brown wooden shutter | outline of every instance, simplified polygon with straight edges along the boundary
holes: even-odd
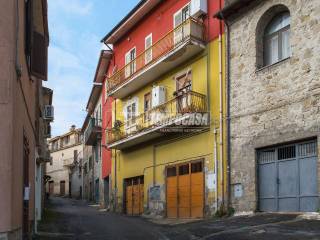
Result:
[[[48,65],[47,54],[48,56],[47,49],[48,45],[45,36],[35,31],[33,31],[33,39],[31,54],[31,63],[30,68],[31,74],[43,80],[47,80],[47,63]]]

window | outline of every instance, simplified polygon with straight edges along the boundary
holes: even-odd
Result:
[[[95,113],[95,125],[97,126],[101,126],[102,118],[102,112],[101,105],[100,103]]]
[[[152,106],[152,101],[151,94],[150,92],[144,95],[144,110],[145,114],[144,117],[144,121],[147,122],[151,120],[151,115],[149,111],[150,111]]]
[[[175,81],[176,79],[176,96],[178,99],[177,104],[178,104],[177,108],[180,113],[188,111],[190,106],[192,105],[192,102],[191,95],[187,93],[190,92],[192,88],[192,74],[191,70],[189,70],[185,72],[176,76]]]
[[[267,25],[264,32],[264,65],[267,66],[278,62],[291,56],[291,52],[290,41],[290,14],[287,10],[275,16]]]
[[[64,139],[64,145],[67,145],[68,144],[70,140],[70,136],[66,136]]]
[[[152,61],[152,34],[148,35],[145,39],[145,64],[147,64]]]
[[[75,163],[78,159],[78,150],[74,150],[74,161]]]
[[[135,60],[136,56],[136,48],[132,48],[125,56],[125,66],[126,64],[125,71],[125,76],[126,78],[132,75],[136,70],[136,64]]]
[[[92,157],[91,155],[89,158],[89,170],[93,168],[93,164]]]
[[[127,113],[126,117],[127,121],[131,123],[131,124],[135,122],[136,110],[136,102],[134,102],[130,104],[126,107]]]
[[[177,176],[177,173],[175,165],[174,167],[171,167],[167,168],[167,177],[172,177]]]
[[[191,173],[195,173],[202,172],[203,170],[203,163],[201,162],[195,162],[197,163],[192,163],[191,166]]]
[[[126,133],[131,133],[136,131],[138,126],[137,125],[137,119],[136,119],[138,115],[138,100],[140,100],[136,97],[132,98],[133,99],[128,100],[123,109],[123,113],[125,117],[125,129]]]
[[[179,166],[179,175],[184,175],[189,174],[189,164],[185,164],[187,165],[183,165]]]
[[[174,32],[174,44],[177,44],[184,40],[184,35],[188,32],[186,26],[182,26],[184,25],[182,23],[186,21],[190,16],[190,5],[188,4],[177,12],[175,13],[173,18],[175,31]]]

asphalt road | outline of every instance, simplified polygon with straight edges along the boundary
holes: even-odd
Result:
[[[193,240],[198,239],[221,240],[320,240],[320,221],[298,219],[296,214],[259,214],[254,216],[236,217],[221,219],[212,219],[189,223],[175,225],[170,222],[159,220],[158,224],[153,223],[149,220],[139,217],[130,217],[118,214],[107,212],[102,212],[82,201],[60,198],[52,198],[46,210],[44,221],[39,225],[39,233],[36,239],[47,240],[118,240]]]

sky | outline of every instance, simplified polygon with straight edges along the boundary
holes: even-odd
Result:
[[[101,40],[140,0],[48,0],[48,15],[49,21],[50,43],[49,47],[48,80],[44,85],[54,90],[53,99],[53,103],[55,110],[55,119],[52,124],[52,136],[60,135],[68,131],[71,125],[75,124],[78,128],[82,126],[86,113],[86,106],[91,90],[94,76],[98,61],[99,54],[102,47]]]

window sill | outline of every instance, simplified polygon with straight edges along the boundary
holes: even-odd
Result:
[[[262,67],[257,69],[255,72],[256,73],[262,72],[263,71],[267,69],[269,69],[284,63],[285,62],[289,61],[291,57],[290,57],[283,59],[275,63],[265,66]]]

